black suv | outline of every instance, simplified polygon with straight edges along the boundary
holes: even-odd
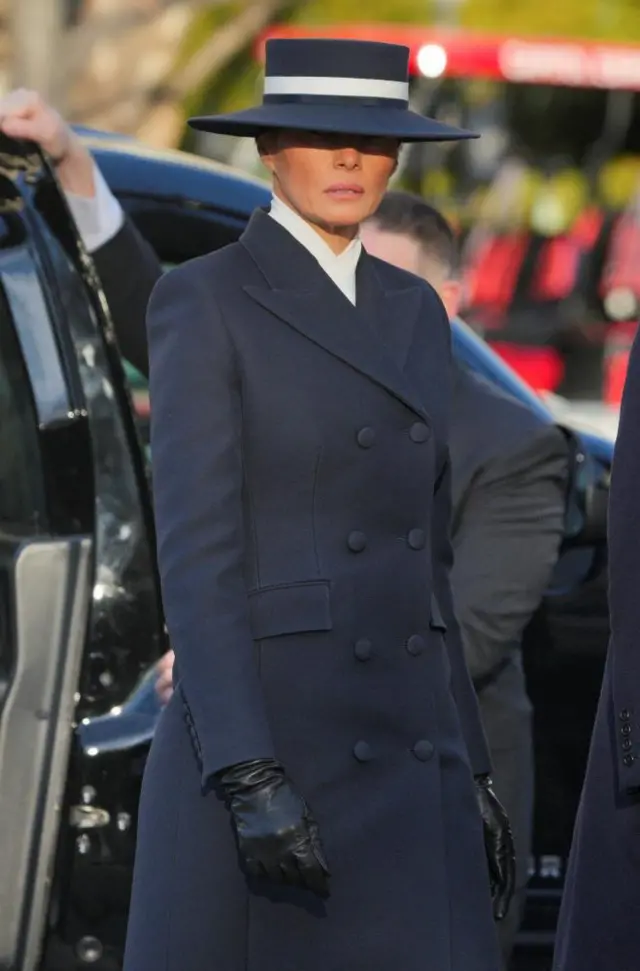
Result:
[[[84,250],[52,172],[34,149],[5,140],[0,146],[0,688],[0,970],[29,971],[93,967],[102,971],[120,968],[136,834],[136,818],[142,770],[159,711],[154,692],[152,665],[167,647],[156,570],[146,451],[145,389],[119,357],[106,300],[93,264]],[[576,437],[575,474],[567,518],[567,536],[553,585],[527,632],[525,650],[529,689],[534,704],[538,798],[532,878],[521,947],[547,949],[551,941],[608,638],[605,529],[602,517],[613,445],[596,435]],[[86,135],[110,185],[167,266],[236,240],[253,208],[269,201],[267,186],[226,168],[185,154],[149,152],[130,141]],[[465,362],[542,413],[546,406],[460,322],[454,326],[455,352]]]

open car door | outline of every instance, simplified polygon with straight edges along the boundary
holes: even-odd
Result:
[[[93,506],[92,461],[83,396],[54,329],[49,297],[41,277],[17,181],[26,174],[24,162],[6,151],[0,153],[0,968],[30,971],[38,966],[48,912],[61,817],[66,796],[67,774],[76,694],[82,662],[92,586]]]
[[[43,157],[31,147],[0,138],[0,971],[57,971],[90,962],[96,970],[119,967],[135,843],[135,819],[144,753],[148,747],[147,715],[126,703],[165,646],[145,467],[122,366],[111,332],[108,308],[91,260],[85,253],[57,182]],[[121,712],[122,744],[104,743],[98,730],[104,718]]]

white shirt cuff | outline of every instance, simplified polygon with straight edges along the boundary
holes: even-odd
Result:
[[[91,197],[80,196],[69,192],[65,193],[68,204],[83,241],[89,253],[93,253],[115,236],[124,223],[124,214],[120,204],[110,190],[98,167],[94,163],[94,172],[95,194]]]

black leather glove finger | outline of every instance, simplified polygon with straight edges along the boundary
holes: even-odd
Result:
[[[295,855],[297,864],[304,886],[321,896],[326,896],[328,892],[328,886],[330,875],[319,838],[318,829],[314,820],[310,818],[308,822],[309,826],[309,840],[296,848]]]
[[[305,887],[321,897],[327,897],[329,894],[329,872],[320,862],[315,855],[311,854],[298,859],[298,867],[302,883]]]
[[[329,892],[329,872],[325,862],[316,824],[305,802],[292,786],[282,765],[274,760],[264,759],[238,764],[222,771],[217,777],[233,819],[240,854],[248,873],[259,876],[259,871],[273,882],[306,887],[321,896],[327,896]]]
[[[485,775],[476,777],[475,781],[478,804],[483,823],[484,838],[493,902],[494,919],[500,921],[506,916],[515,888],[515,852],[512,834],[508,818],[501,804],[493,791],[491,778]]]

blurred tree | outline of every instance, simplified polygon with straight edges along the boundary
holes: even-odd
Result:
[[[587,38],[634,43],[640,43],[640,7],[637,0],[565,0],[561,4],[555,0],[465,0],[459,7],[458,22],[462,26],[503,33],[510,31],[525,34]]]
[[[174,146],[181,138],[183,123],[182,103],[212,75],[216,75],[287,5],[283,0],[89,0],[0,0],[0,40],[2,36],[2,15],[6,12],[11,54],[11,72],[6,86],[24,85],[38,89],[73,120],[85,125],[137,135],[158,146]],[[213,29],[189,46],[192,25],[203,15],[213,15]]]

